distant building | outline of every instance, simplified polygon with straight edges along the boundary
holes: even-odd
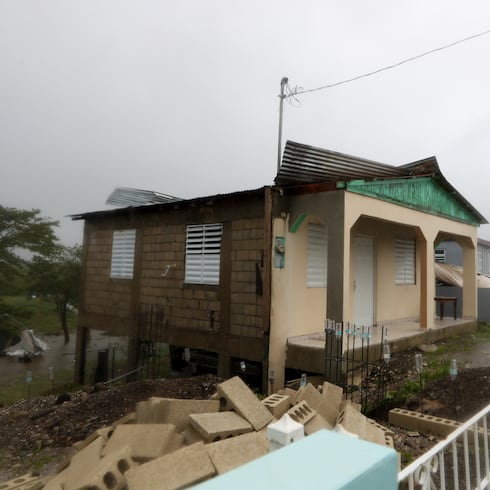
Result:
[[[437,244],[435,251],[435,260],[438,262],[462,266],[463,264],[463,254],[462,249],[456,241],[445,240]],[[490,242],[479,238],[477,240],[477,273],[490,276]]]

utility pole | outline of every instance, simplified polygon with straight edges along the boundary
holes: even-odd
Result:
[[[285,96],[284,92],[285,86],[288,82],[288,77],[283,77],[280,84],[281,88],[279,98],[280,98],[279,113],[279,123],[278,144],[277,167],[277,171],[279,172],[281,164],[282,140],[282,134],[283,112],[283,104]]]

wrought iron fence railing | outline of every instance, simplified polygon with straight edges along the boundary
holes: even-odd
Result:
[[[385,397],[387,365],[390,359],[390,346],[388,342],[387,328],[383,326],[361,326],[345,322],[336,322],[327,318],[325,322],[325,356],[324,375],[326,380],[343,388],[346,397],[360,402],[363,406],[367,404],[368,399],[381,400]]]

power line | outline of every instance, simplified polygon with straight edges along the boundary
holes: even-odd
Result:
[[[292,98],[297,101],[296,96],[311,92],[313,92],[335,87],[355,81],[364,78],[366,78],[416,60],[434,53],[440,51],[450,48],[454,46],[473,39],[486,35],[490,33],[490,29],[467,37],[433,49],[421,53],[393,64],[375,70],[370,72],[347,79],[315,88],[306,90],[300,87],[289,88],[287,95],[283,96],[285,99]]]

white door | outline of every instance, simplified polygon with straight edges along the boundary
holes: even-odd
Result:
[[[374,301],[375,297],[374,293],[375,287],[374,264],[374,239],[369,237],[355,237],[354,286],[354,321],[357,326],[371,326],[374,322]]]

